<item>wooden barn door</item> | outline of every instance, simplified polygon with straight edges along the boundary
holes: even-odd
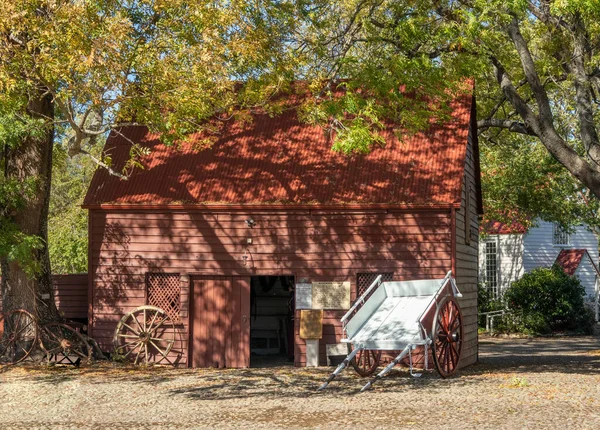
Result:
[[[199,276],[192,278],[193,288],[191,318],[190,324],[191,330],[191,361],[192,367],[250,367],[250,279],[242,277],[220,276]]]

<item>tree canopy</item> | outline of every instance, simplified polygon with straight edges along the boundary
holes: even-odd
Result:
[[[598,93],[600,89],[600,5],[596,0],[542,1],[513,0],[427,1],[354,0],[350,1],[304,3],[305,35],[299,42],[300,49],[316,53],[310,69],[316,76],[348,78],[354,86],[368,88],[371,92],[366,99],[377,102],[377,106],[389,106],[400,122],[420,126],[429,112],[402,96],[413,93],[428,95],[438,99],[464,79],[470,77],[475,79],[478,104],[478,123],[483,145],[486,188],[486,209],[499,217],[507,209],[520,209],[526,219],[536,214],[567,224],[583,220],[596,223],[594,202],[600,195],[600,141],[598,137]],[[377,141],[377,117],[373,118],[373,108],[365,114],[353,116],[349,125],[339,121],[339,129],[354,130],[353,135],[370,136],[371,142],[348,139],[346,151],[360,150]],[[405,92],[394,91],[401,82]]]
[[[597,199],[600,194],[600,142],[598,136],[598,92],[600,88],[600,8],[596,0],[543,1],[453,0],[300,0],[215,1],[153,0],[17,0],[5,3],[0,13],[0,129],[2,178],[0,184],[0,253],[6,261],[30,261],[22,267],[31,273],[39,269],[39,259],[32,250],[44,251],[47,234],[37,228],[25,228],[19,217],[32,212],[31,202],[49,193],[50,173],[27,168],[24,148],[42,147],[46,141],[61,142],[62,152],[56,152],[54,175],[61,177],[53,195],[61,195],[69,169],[89,162],[65,163],[64,155],[83,157],[125,179],[146,149],[135,145],[126,171],[113,171],[110,158],[99,150],[108,132],[128,124],[146,124],[170,144],[208,125],[207,118],[244,117],[257,107],[275,112],[281,109],[277,97],[299,79],[307,82],[308,96],[300,110],[301,119],[335,130],[334,149],[350,155],[383,143],[378,133],[384,118],[395,119],[403,133],[425,127],[433,116],[444,118],[447,100],[458,91],[465,91],[466,80],[474,80],[482,145],[486,209],[495,216],[517,211],[530,220],[534,215],[568,224],[584,221],[597,224]],[[49,208],[52,215],[63,209],[59,204]],[[59,228],[52,228],[55,240],[60,236]],[[339,85],[350,89],[340,96]]]

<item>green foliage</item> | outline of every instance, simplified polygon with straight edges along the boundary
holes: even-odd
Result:
[[[522,326],[525,331],[537,334],[546,334],[556,331],[577,331],[589,334],[592,330],[594,320],[590,310],[584,304],[585,290],[578,279],[573,276],[569,276],[557,265],[551,268],[539,268],[527,273],[519,280],[513,283],[504,293],[504,298],[510,309],[522,312]]]
[[[65,148],[61,145],[56,145],[54,152],[53,183],[50,200],[48,242],[52,271],[57,274],[76,273],[87,273],[87,250],[88,234],[87,211],[80,207],[92,177],[95,167],[91,160],[82,156],[71,158],[67,156]]]
[[[516,221],[525,226],[529,226],[537,218],[567,226],[584,223],[593,228],[600,226],[600,201],[592,196],[586,188],[554,159],[540,143],[525,137],[506,133],[501,143],[486,141],[481,152],[482,190],[485,200],[485,219],[511,223]]]
[[[487,289],[484,283],[480,283],[478,286],[478,314],[500,310],[505,308],[503,301],[494,297],[493,293]],[[485,328],[486,324],[486,319],[485,315],[478,316],[478,323],[479,327]]]
[[[584,222],[593,226],[599,225],[598,198],[600,190],[586,188],[548,153],[544,136],[516,135],[516,126],[525,121],[500,87],[496,65],[501,65],[529,110],[537,114],[540,110],[507,26],[516,16],[519,29],[535,62],[535,70],[550,102],[552,126],[568,148],[578,154],[569,163],[571,168],[583,162],[598,166],[593,153],[600,144],[596,138],[591,147],[583,144],[581,133],[583,111],[576,95],[577,77],[574,61],[581,61],[586,77],[580,88],[592,88],[589,106],[596,121],[599,115],[598,104],[593,101],[600,90],[598,75],[600,51],[592,48],[600,43],[600,8],[595,0],[542,2],[478,0],[468,2],[395,0],[373,1],[338,1],[314,0],[298,2],[301,36],[298,44],[300,52],[312,54],[298,59],[307,63],[304,76],[313,82],[312,91],[315,96],[309,106],[332,103],[325,88],[339,78],[351,82],[351,89],[377,107],[376,118],[392,118],[398,125],[398,135],[427,128],[433,118],[444,119],[444,106],[465,79],[474,79],[477,102],[478,120],[495,119],[512,125],[480,127],[480,146],[483,159],[483,181],[486,212],[495,219],[510,215],[529,222],[538,217],[568,225]],[[337,131],[334,149],[347,153],[369,151],[379,130],[375,124],[359,114],[345,115],[349,110],[342,99],[337,99],[338,111],[313,113],[311,119]],[[575,41],[584,39],[584,55],[575,54]]]
[[[7,174],[5,162],[0,162],[0,257],[5,258],[9,261],[17,261],[29,276],[34,276],[40,269],[40,265],[36,257],[36,251],[42,248],[43,243],[40,237],[23,233],[18,227],[14,219],[14,215],[23,208],[27,200],[33,196],[40,186],[40,179],[34,176],[16,177]],[[45,125],[44,121],[28,117],[19,102],[7,92],[0,95],[0,161],[1,161],[17,148],[21,140],[39,137],[44,131]]]
[[[39,236],[25,234],[19,230],[15,223],[9,220],[0,222],[0,256],[4,257],[9,261],[14,261],[18,262],[23,270],[28,276],[32,277],[38,273],[40,269],[40,264],[36,257],[36,251],[42,248],[43,242]]]
[[[522,388],[527,387],[529,386],[529,382],[523,377],[515,376],[515,377],[511,379],[509,386],[513,388]]]

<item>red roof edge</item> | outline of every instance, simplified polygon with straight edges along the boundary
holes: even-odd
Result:
[[[581,262],[586,254],[593,267],[597,274],[600,274],[596,265],[586,249],[562,249],[558,255],[554,263],[560,266],[564,270],[567,275],[572,276],[575,274],[581,263]]]
[[[140,204],[84,204],[80,206],[84,209],[107,210],[370,210],[378,209],[385,210],[443,210],[455,208],[459,210],[461,203],[446,204],[442,203],[433,203],[428,205],[410,204],[353,204],[323,205],[319,204],[309,205],[267,204],[159,204],[151,205],[142,203]]]
[[[490,221],[481,225],[481,231],[487,234],[523,234],[527,232],[528,228],[517,221],[515,221],[508,223],[503,223],[499,221]]]

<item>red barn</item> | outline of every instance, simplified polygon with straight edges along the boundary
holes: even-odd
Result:
[[[299,312],[294,306],[294,290],[296,283],[347,284],[352,301],[379,274],[396,280],[441,278],[451,269],[464,296],[460,299],[465,325],[462,366],[477,361],[477,301],[478,215],[482,213],[474,98],[466,95],[452,102],[452,114],[445,123],[432,125],[428,130],[398,140],[392,126],[382,132],[387,144],[366,155],[347,156],[331,151],[332,142],[324,129],[299,122],[293,109],[275,117],[256,114],[251,122],[226,122],[211,149],[198,144],[205,136],[199,135],[177,148],[167,147],[144,127],[130,127],[110,134],[105,149],[116,169],[121,169],[128,158],[132,142],[153,149],[126,182],[98,169],[83,204],[89,211],[89,311],[90,333],[106,351],[111,351],[114,326],[125,313],[142,304],[164,305],[178,324],[182,341],[178,351],[182,362],[190,366],[245,367],[267,360],[270,356],[288,356],[298,367],[306,364],[306,344],[299,334]],[[326,345],[338,343],[342,337],[340,318],[347,310],[325,308],[318,362],[326,364]]]

